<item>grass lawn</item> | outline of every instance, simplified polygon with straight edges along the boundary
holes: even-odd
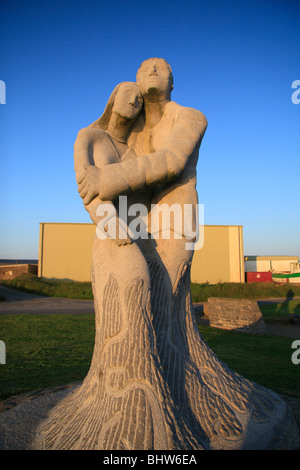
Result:
[[[272,303],[268,304],[260,305],[260,309],[264,318],[265,322],[271,323],[278,322],[284,322],[282,323],[290,322],[292,318],[296,315],[300,317],[300,300],[292,300],[288,301],[284,301],[283,303]]]
[[[92,355],[94,343],[94,316],[90,314],[84,315],[77,315],[16,315],[0,316],[0,337],[6,344],[6,365],[0,365],[0,399],[4,399],[14,395],[53,386],[62,385],[82,380],[88,371]]]
[[[251,380],[272,389],[280,394],[300,398],[300,365],[293,364],[291,360],[291,356],[294,351],[291,346],[294,339],[276,336],[243,334],[238,332],[233,332],[202,326],[201,325],[200,330],[203,337],[220,359],[226,363],[232,369]]]
[[[94,343],[94,315],[10,315],[0,317],[0,338],[6,343],[6,365],[0,365],[1,374],[0,379],[0,399],[5,399],[15,395],[52,386],[63,385],[82,380],[88,371],[92,355]],[[282,394],[300,398],[300,365],[295,365],[291,362],[292,348],[291,350],[292,339],[280,337],[252,335],[242,333],[225,331],[201,326],[200,331],[203,337],[218,356],[232,368],[246,377],[270,388]]]
[[[300,286],[292,286],[288,284],[282,285],[276,285],[272,283],[220,283],[213,285],[207,283],[203,284],[199,284],[191,283],[191,289],[192,297],[194,302],[200,302],[207,301],[208,297],[217,297],[255,299],[260,299],[274,297],[285,298],[300,297]],[[30,274],[23,274],[12,280],[8,281],[1,280],[0,284],[23,291],[40,295],[70,298],[77,299],[93,299],[91,282],[83,282],[67,281],[39,278]]]
[[[23,274],[12,280],[1,280],[0,284],[6,287],[13,288],[25,292],[41,295],[55,297],[69,298],[73,299],[92,300],[93,296],[91,282],[86,282],[66,281],[49,279],[39,278],[36,276],[29,274]]]
[[[293,286],[288,284],[278,285],[271,283],[219,283],[214,285],[206,283],[207,284],[199,284],[191,283],[191,289],[192,297],[194,302],[205,302],[210,297],[218,297],[242,299],[255,299],[278,298],[287,298],[300,297],[300,286]]]

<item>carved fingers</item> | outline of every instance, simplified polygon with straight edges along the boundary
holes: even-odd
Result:
[[[94,166],[89,165],[84,167],[85,171],[78,177],[78,191],[85,205],[89,204],[93,199],[99,195],[99,191],[100,169]]]

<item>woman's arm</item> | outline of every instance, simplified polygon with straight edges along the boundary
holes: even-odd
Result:
[[[87,167],[94,169],[96,173],[100,169],[95,166],[95,162],[101,165],[108,165],[112,157],[116,160],[117,154],[110,141],[102,130],[85,128],[79,131],[74,147],[74,164],[77,183],[81,181]],[[99,197],[98,192],[94,191],[92,199],[89,203],[84,202],[85,209],[87,210],[92,220],[102,234],[102,238],[112,238],[118,246],[132,243],[125,226],[120,222],[115,208],[112,202],[108,200],[104,203]],[[107,209],[107,214],[100,208]]]
[[[93,152],[94,140],[94,136],[92,131],[88,128],[82,128],[78,133],[74,146],[74,166],[76,177],[76,182],[81,181],[81,177],[84,172],[86,167],[94,164]]]
[[[87,168],[94,168],[90,173],[90,179],[89,183],[90,187],[90,196],[89,201],[84,200],[84,204],[89,204],[92,200],[99,195],[98,187],[99,169],[115,162],[120,162],[120,157],[115,147],[104,130],[97,128],[88,127],[81,129],[78,133],[74,146],[74,165],[76,176],[76,180],[79,185],[82,182],[85,176]],[[83,199],[81,186],[80,194]]]

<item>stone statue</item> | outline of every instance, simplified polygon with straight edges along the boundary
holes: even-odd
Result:
[[[171,223],[171,237],[165,237],[163,228],[155,238],[148,223],[148,237],[132,238],[127,218],[125,237],[95,237],[92,256],[92,281],[94,297],[96,331],[94,353],[89,371],[82,385],[55,407],[45,422],[41,423],[37,437],[37,445],[44,449],[170,450],[221,449],[291,449],[299,446],[299,435],[292,411],[274,392],[249,381],[231,370],[218,359],[201,337],[195,322],[190,293],[190,272],[193,250],[187,248],[187,241],[194,242],[193,236]],[[116,221],[120,215],[120,198],[126,196],[128,215],[135,204],[148,209],[148,222],[153,214],[153,207],[172,206],[176,203],[183,211],[188,203],[194,207],[192,224],[196,225],[196,167],[199,148],[208,123],[201,112],[181,106],[170,100],[173,83],[172,71],[166,60],[153,58],[143,62],[137,73],[137,85],[126,81],[115,89],[101,118],[78,134],[74,152],[76,176],[80,195],[95,224],[99,223],[98,208],[105,202],[116,209]]]

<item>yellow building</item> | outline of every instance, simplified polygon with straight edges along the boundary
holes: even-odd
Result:
[[[95,224],[57,223],[40,223],[40,230],[38,277],[64,279],[80,281],[90,281],[90,275],[92,246],[95,235]],[[226,226],[208,225],[200,228],[200,235],[204,233],[204,243],[202,249],[195,249],[191,272],[191,281],[197,283],[209,282],[213,284],[219,282],[244,282],[244,275],[243,235],[242,226]]]
[[[95,235],[95,225],[87,223],[86,224],[66,223],[40,223],[39,250],[38,276],[46,278],[65,279],[80,281],[90,281],[90,274],[92,246]]]
[[[244,260],[243,247],[243,226],[229,226],[207,225],[199,229],[204,231],[203,247],[197,251],[197,244],[194,254],[191,270],[191,281],[197,283],[202,283],[209,282],[211,285],[219,282],[245,282]]]

